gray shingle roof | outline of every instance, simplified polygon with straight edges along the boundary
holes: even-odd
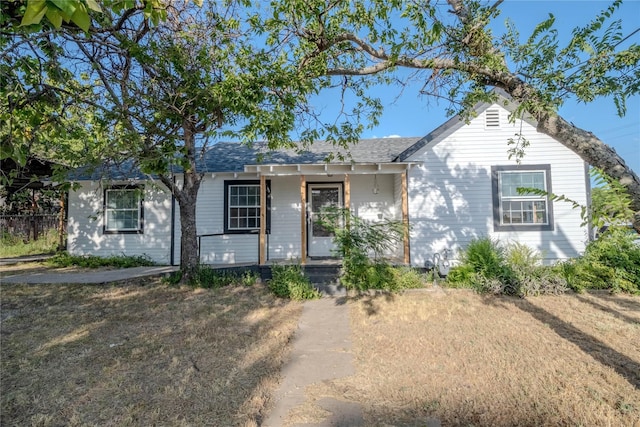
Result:
[[[251,147],[238,143],[219,143],[212,146],[204,156],[204,172],[234,172],[243,171],[245,165],[268,164],[303,164],[322,163],[333,155],[332,163],[348,163],[352,162],[364,163],[392,162],[403,152],[418,141],[420,137],[410,137],[408,138],[382,138],[361,140],[347,148],[337,147],[327,141],[316,141],[304,150],[299,152],[293,149],[284,149],[273,151],[269,151],[264,144],[255,144]]]
[[[334,146],[331,142],[321,141],[315,142],[301,151],[294,149],[284,149],[269,151],[264,143],[257,143],[250,147],[244,144],[231,142],[220,142],[210,147],[198,165],[198,171],[203,172],[243,172],[245,165],[268,164],[302,164],[323,163],[333,155],[332,163],[373,163],[392,162],[397,159],[399,155],[421,139],[420,137],[404,137],[402,138],[386,138],[364,139],[345,148]],[[113,179],[143,179],[144,175],[136,168],[131,160],[119,165],[106,164],[101,168],[91,169],[81,168],[71,172],[70,180],[98,180],[102,178]]]
[[[264,143],[256,143],[251,147],[238,143],[223,142],[213,145],[205,154],[198,165],[198,170],[202,172],[243,172],[245,165],[268,164],[302,164],[323,163],[333,154],[332,163],[376,163],[404,161],[433,140],[464,125],[464,121],[456,115],[424,137],[379,138],[373,139],[363,139],[347,148],[337,147],[327,141],[318,141],[301,151],[293,149],[284,149],[273,151],[267,150]],[[70,174],[71,180],[94,180],[104,178],[121,179],[146,177],[135,166],[131,160],[117,166],[105,164],[100,170],[77,169]],[[493,90],[504,101],[510,101],[510,96],[500,89]],[[474,108],[478,114],[491,104],[479,103]],[[503,106],[512,112],[515,104],[511,102],[503,103]],[[535,125],[530,117],[523,118]]]

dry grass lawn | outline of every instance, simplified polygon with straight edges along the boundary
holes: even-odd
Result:
[[[358,402],[363,406],[368,426],[422,426],[426,425],[501,426],[579,425],[586,426],[640,426],[640,297],[600,293],[524,299],[481,296],[467,290],[447,290],[439,293],[413,292],[395,296],[366,297],[350,302],[356,376],[309,387],[305,411],[312,419],[318,408],[312,402],[327,397]]]
[[[182,425],[251,426],[259,424],[269,407],[271,394],[277,385],[280,368],[287,355],[289,341],[295,329],[302,305],[274,298],[261,286],[202,290],[171,288],[155,278],[142,281],[109,285],[1,285],[1,387],[0,426],[58,426],[99,425],[103,426]]]

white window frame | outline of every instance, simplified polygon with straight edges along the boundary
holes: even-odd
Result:
[[[229,183],[227,186],[227,195],[226,229],[230,232],[246,232],[260,229],[260,210],[261,206],[260,201],[260,185],[252,183],[242,183]],[[257,194],[250,196],[255,196],[258,204],[253,204],[233,203],[232,188],[254,188],[257,190]],[[244,226],[232,226],[231,222],[235,217],[239,222],[244,219],[248,223],[250,219],[256,219],[256,227]],[[232,209],[256,209],[256,215],[232,215]],[[248,196],[250,195],[235,195],[239,197]]]
[[[542,174],[543,186],[542,191],[546,191],[547,186],[546,179],[546,175],[544,170],[528,170],[526,171],[500,171],[498,174],[498,183],[500,191],[500,219],[501,225],[549,225],[548,206],[547,197],[533,194],[513,195],[507,196],[503,194],[503,179],[506,174],[512,176],[524,174]],[[507,202],[515,202],[521,204],[520,210],[511,210],[508,212],[519,212],[522,222],[513,222],[513,217],[510,216],[512,222],[504,222],[505,217],[504,204]],[[545,204],[544,213],[544,220],[540,222],[536,222],[536,202],[541,202]],[[523,209],[522,203],[532,202],[533,206],[531,211]],[[531,212],[531,222],[525,222],[526,213]]]
[[[143,229],[143,208],[142,187],[112,187],[105,190],[104,201],[104,233],[141,233]],[[137,214],[136,227],[120,228],[110,222],[111,212],[133,212],[134,210]],[[135,207],[118,207],[112,208],[109,203],[110,197],[113,193],[134,192],[136,193]]]
[[[553,221],[553,205],[548,195],[552,192],[551,185],[550,165],[522,165],[518,166],[492,166],[494,226],[494,231],[532,231],[536,230],[540,231],[553,230],[554,226]],[[543,182],[543,187],[541,190],[545,191],[547,195],[525,194],[503,195],[503,180],[506,175],[524,174],[522,173],[537,173],[542,174]],[[505,218],[504,203],[520,203],[520,210],[512,210],[509,212],[519,212],[522,222],[505,222]],[[545,203],[544,214],[543,222],[536,222],[536,212],[535,203]],[[532,210],[524,209],[523,203],[532,203]],[[525,222],[526,213],[530,213],[531,222]],[[527,188],[526,184],[518,187],[521,188]]]

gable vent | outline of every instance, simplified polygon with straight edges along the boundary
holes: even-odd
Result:
[[[485,111],[485,126],[488,128],[499,128],[500,126],[500,113],[498,109],[490,109]]]

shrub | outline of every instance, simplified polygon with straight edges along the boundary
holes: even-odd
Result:
[[[621,228],[610,228],[601,237],[587,245],[584,256],[577,260],[571,267],[569,285],[579,291],[583,289],[610,289],[615,292],[619,291],[640,294],[640,246],[634,243],[635,235],[627,229]],[[570,268],[565,267],[565,272]]]
[[[523,243],[516,242],[508,245],[506,248],[504,256],[504,261],[514,270],[526,271],[532,267],[538,266],[542,264],[542,254]]]
[[[66,252],[60,252],[47,261],[49,264],[56,267],[62,267],[75,266],[87,268],[109,267],[126,268],[142,266],[152,266],[156,264],[146,256],[124,256],[124,255],[105,257],[101,257],[89,255],[81,256],[70,255]]]
[[[536,251],[521,243],[516,243],[503,247],[499,243],[488,238],[481,238],[472,241],[461,255],[462,264],[451,269],[447,278],[447,285],[453,287],[465,287],[472,288],[481,293],[502,294],[516,296],[530,296],[544,294],[559,294],[567,291],[567,282],[564,278],[561,270],[541,265],[542,256]]]
[[[302,269],[300,265],[273,265],[271,269],[272,278],[269,282],[269,289],[278,297],[296,300],[315,299],[321,296],[320,292],[312,286],[308,278],[304,276]]]
[[[465,251],[462,252],[462,263],[471,266],[475,272],[487,278],[498,278],[503,273],[504,261],[504,249],[500,246],[499,242],[493,240],[488,237],[481,237],[470,242]]]
[[[211,289],[223,287],[231,285],[239,285],[250,286],[256,283],[258,279],[257,273],[251,271],[237,272],[222,270],[217,270],[207,266],[199,266],[189,285],[191,286]],[[170,285],[177,285],[182,280],[182,271],[176,271],[168,276],[164,281]]]
[[[451,267],[446,279],[446,283],[449,287],[460,288],[471,288],[473,283],[475,279],[475,272],[473,267],[467,264]]]
[[[375,289],[394,291],[402,289],[420,287],[424,285],[425,279],[415,270],[394,267],[384,258],[384,254],[392,250],[403,238],[405,227],[400,221],[388,220],[374,223],[368,222],[354,215],[347,209],[326,208],[321,215],[320,224],[332,232],[338,253],[343,260],[343,270],[340,281],[348,289],[362,290]]]
[[[252,285],[256,282],[258,277],[257,273],[249,271],[242,272],[226,270],[215,269],[208,266],[199,266],[189,285],[197,287],[201,287],[207,289],[215,289],[232,285],[241,285],[248,286]],[[170,282],[178,283],[181,279],[181,272],[176,272],[180,274],[174,279],[170,280]]]
[[[421,288],[424,287],[425,283],[429,281],[426,274],[421,273],[417,270],[413,268],[407,267],[394,267],[392,271],[393,271],[394,279],[393,283],[395,284],[397,290]]]

